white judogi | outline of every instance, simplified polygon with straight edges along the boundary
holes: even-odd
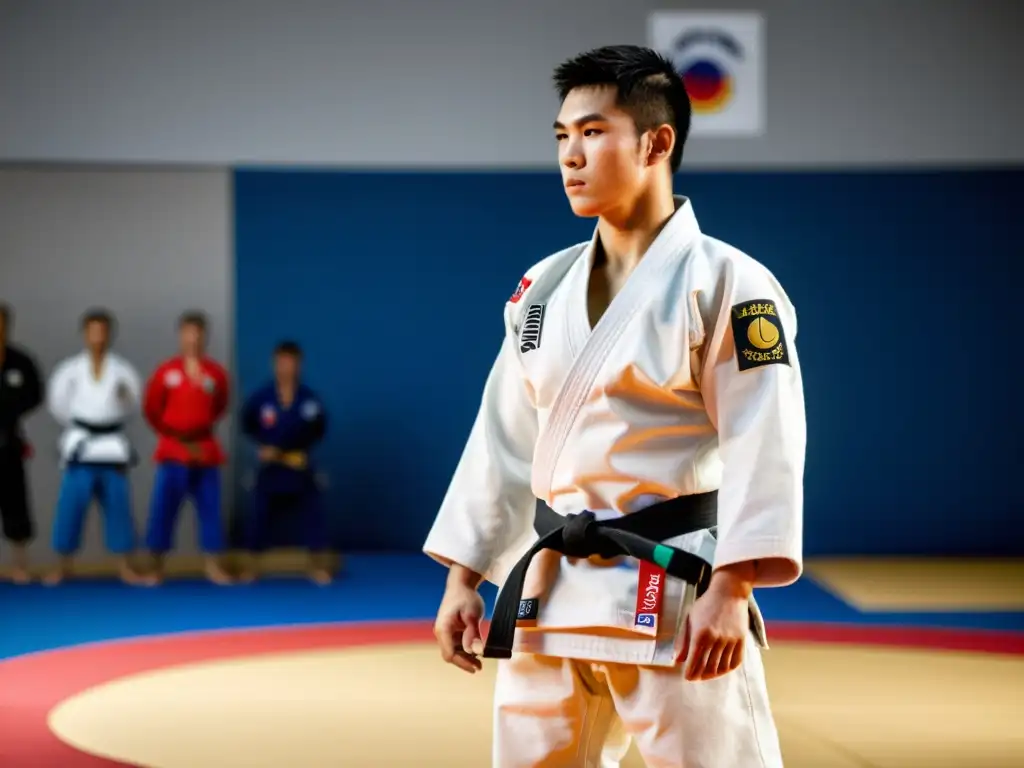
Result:
[[[667,543],[703,556],[716,566],[777,557],[783,567],[758,569],[759,587],[795,582],[802,569],[802,488],[806,431],[794,309],[772,273],[745,254],[700,232],[688,199],[676,197],[677,209],[593,330],[588,320],[587,289],[596,238],[554,255],[530,269],[505,310],[506,337],[487,382],[477,420],[423,551],[443,563],[460,562],[500,586],[512,566],[537,538],[531,527],[535,498],[543,499],[562,515],[588,509],[605,516],[621,515],[666,498],[718,489],[718,528],[673,539]],[[781,766],[757,645],[765,645],[760,615],[751,603],[757,629],[740,669],[712,682],[686,683],[677,664],[693,588],[671,577],[666,580],[657,636],[635,625],[638,579],[635,562],[609,566],[561,558],[553,583],[532,567],[533,595],[541,598],[536,627],[516,630],[516,650],[530,652],[500,664],[496,694],[495,766],[614,765],[617,748],[595,749],[619,725],[636,738],[649,766]]]
[[[74,459],[83,463],[125,463],[131,459],[131,445],[123,431],[109,434],[97,435],[74,425],[75,420],[94,425],[122,424],[138,412],[141,399],[140,377],[134,367],[120,356],[108,352],[104,358],[99,377],[95,376],[90,355],[85,351],[61,362],[53,372],[47,390],[47,405],[54,419],[65,428],[59,442],[62,464]]]

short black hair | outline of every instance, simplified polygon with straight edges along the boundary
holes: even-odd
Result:
[[[574,88],[611,85],[617,88],[617,105],[632,116],[639,134],[666,123],[675,127],[676,141],[670,160],[671,172],[677,171],[681,163],[684,146],[689,134],[691,121],[691,103],[682,78],[668,59],[653,49],[634,45],[618,45],[598,48],[580,54],[560,64],[555,70],[553,80],[561,102]]]
[[[282,355],[286,355],[298,358],[302,358],[303,354],[300,346],[297,342],[290,340],[285,340],[280,342],[274,347],[274,356]]]
[[[80,326],[83,330],[90,324],[94,322],[98,322],[103,324],[107,327],[108,331],[112,328],[114,321],[113,313],[103,308],[90,308],[83,313],[80,322]]]
[[[207,317],[203,312],[195,310],[188,310],[180,315],[177,325],[179,329],[188,325],[194,326],[205,332],[207,329]]]
[[[0,320],[2,320],[5,329],[11,327],[13,320],[13,310],[11,306],[0,301]]]

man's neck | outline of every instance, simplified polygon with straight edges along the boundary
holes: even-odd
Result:
[[[648,191],[639,198],[620,210],[607,213],[601,217],[598,223],[598,233],[604,263],[613,271],[631,271],[641,259],[676,210],[670,181],[665,185]]]

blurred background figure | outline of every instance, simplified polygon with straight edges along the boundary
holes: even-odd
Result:
[[[146,419],[159,437],[153,460],[158,464],[151,500],[146,540],[154,565],[153,578],[156,583],[162,582],[164,575],[164,558],[173,546],[174,533],[180,508],[187,499],[192,501],[197,514],[200,543],[205,559],[206,577],[215,584],[228,584],[231,580],[221,561],[225,539],[221,516],[221,467],[227,456],[214,433],[215,426],[226,413],[229,402],[229,379],[225,368],[206,354],[207,318],[201,312],[187,312],[178,320],[179,354],[158,366],[147,384],[144,405]]]
[[[324,585],[332,581],[328,563],[328,527],[315,468],[309,452],[324,438],[327,418],[322,401],[313,390],[301,380],[302,351],[296,342],[286,341],[278,344],[273,355],[273,380],[252,393],[243,405],[242,430],[256,444],[259,461],[251,507],[245,522],[246,546],[250,554],[250,563],[243,575],[244,581],[254,581],[259,575],[260,556],[268,547],[268,529],[273,518],[282,514],[299,518],[309,556],[309,576],[316,583]]]
[[[51,415],[64,430],[59,442],[60,461],[63,472],[52,531],[53,548],[60,558],[57,567],[45,578],[46,584],[57,585],[71,574],[74,556],[80,548],[86,515],[95,499],[103,514],[105,541],[108,551],[117,556],[120,579],[125,583],[136,584],[141,580],[130,560],[137,546],[128,473],[135,462],[135,453],[125,432],[126,422],[138,412],[141,400],[140,375],[130,362],[110,350],[115,316],[104,308],[86,311],[81,322],[85,350],[62,361],[52,373],[48,387],[47,402]]]
[[[31,453],[31,447],[23,436],[21,421],[41,404],[43,395],[38,367],[28,352],[10,343],[9,336],[14,311],[7,305],[0,303],[0,518],[4,537],[12,547],[14,563],[11,580],[18,585],[30,582],[27,546],[35,534],[26,479],[25,462]]]

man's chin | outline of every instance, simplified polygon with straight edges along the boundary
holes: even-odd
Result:
[[[592,218],[600,216],[601,208],[597,201],[591,200],[576,196],[568,196],[568,200],[573,213],[577,216],[583,218]]]

